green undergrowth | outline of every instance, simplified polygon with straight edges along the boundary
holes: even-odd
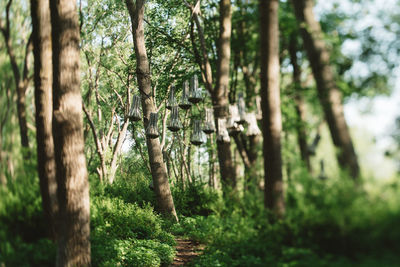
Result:
[[[207,245],[204,253],[193,262],[192,266],[380,266],[400,266],[400,206],[399,181],[380,183],[372,181],[355,184],[345,176],[327,181],[315,180],[305,175],[292,182],[287,189],[287,212],[284,219],[278,220],[263,210],[261,201],[262,195],[250,194],[238,202],[232,203],[227,201],[223,210],[207,216],[194,216],[181,218],[181,223],[172,227],[175,234],[184,234]]]

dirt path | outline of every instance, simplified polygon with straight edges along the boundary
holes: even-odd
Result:
[[[170,265],[171,267],[176,266],[183,266],[190,262],[196,257],[201,254],[204,247],[197,242],[190,240],[178,237],[175,239],[177,244],[176,247],[176,254],[173,263]]]

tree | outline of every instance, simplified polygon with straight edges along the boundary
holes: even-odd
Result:
[[[55,225],[58,211],[57,190],[56,173],[54,157],[54,149],[52,129],[52,61],[51,31],[49,1],[47,0],[31,0],[31,11],[33,31],[32,32],[33,39],[34,65],[35,100],[36,132],[38,169],[43,210],[51,230],[51,236],[55,241],[57,232]]]
[[[136,70],[138,83],[141,95],[143,114],[143,122],[146,129],[149,123],[150,113],[154,112],[155,110],[154,100],[152,96],[150,65],[148,60],[145,42],[144,29],[143,25],[144,21],[144,0],[136,0],[136,6],[132,0],[125,0],[126,5],[131,19],[134,44],[136,59]],[[160,212],[178,221],[172,196],[168,179],[166,168],[163,159],[162,149],[161,148],[159,138],[154,138],[146,137],[146,142],[148,150],[149,159],[154,188],[156,194],[158,207]]]
[[[26,106],[26,91],[28,87],[30,79],[28,75],[29,75],[29,55],[32,49],[32,42],[31,35],[26,43],[22,74],[21,73],[18,64],[15,52],[13,46],[11,38],[10,17],[10,10],[13,0],[8,0],[6,7],[6,16],[5,25],[0,17],[0,30],[3,36],[6,46],[7,51],[11,65],[14,77],[15,85],[17,93],[17,109],[19,125],[20,129],[21,145],[25,148],[29,148],[28,127],[27,123]]]
[[[282,217],[285,211],[285,207],[283,191],[282,170],[281,145],[281,136],[282,126],[280,104],[280,74],[279,51],[279,37],[278,16],[279,0],[270,0],[266,1],[260,0],[259,4],[260,18],[261,58],[260,56],[261,74],[261,85],[262,111],[263,117],[262,121],[263,125],[263,143],[265,182],[265,206],[273,211],[278,217]]]
[[[231,37],[231,5],[230,0],[219,0],[219,32],[217,48],[218,59],[217,57],[216,75],[215,82],[213,79],[213,75],[205,40],[203,27],[201,25],[199,17],[200,9],[200,0],[193,6],[186,2],[192,13],[193,19],[196,26],[200,43],[200,53],[198,50],[195,41],[194,31],[192,29],[191,36],[196,62],[199,66],[202,73],[202,77],[206,88],[210,93],[212,99],[212,103],[214,107],[214,117],[217,125],[218,118],[223,118],[227,117],[227,108],[229,103],[228,94],[231,51],[230,41]],[[221,178],[224,186],[235,188],[237,183],[235,169],[230,146],[230,142],[217,142],[217,149]]]
[[[300,32],[302,36],[304,47],[307,52],[310,63],[317,87],[318,97],[323,109],[329,128],[334,145],[338,148],[338,152],[337,157],[339,165],[343,168],[349,171],[353,179],[357,178],[360,172],[356,153],[355,152],[350,134],[343,112],[342,95],[336,83],[333,71],[330,65],[330,55],[323,38],[323,34],[319,22],[315,19],[313,11],[313,0],[292,0],[294,8],[295,14],[300,26]]]
[[[88,178],[84,150],[82,113],[82,100],[80,90],[80,56],[79,43],[80,35],[76,1],[60,0],[62,1],[50,1],[52,37],[53,87],[53,114],[52,127],[54,142],[54,150],[55,156],[60,225],[58,237],[57,266],[89,266],[91,262],[90,252],[90,211]]]

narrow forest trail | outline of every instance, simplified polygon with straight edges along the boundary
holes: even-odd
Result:
[[[204,249],[204,245],[199,244],[198,242],[187,239],[180,237],[175,238],[177,244],[176,247],[176,254],[173,263],[170,265],[171,267],[176,266],[184,266],[190,262],[196,257],[200,255]]]

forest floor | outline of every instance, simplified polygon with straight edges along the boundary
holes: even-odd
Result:
[[[187,239],[185,239],[181,237],[176,237],[175,242],[176,240],[176,254],[173,263],[170,265],[171,267],[176,266],[184,266],[190,262],[196,257],[200,255],[204,249],[204,245],[202,245],[198,242]]]

